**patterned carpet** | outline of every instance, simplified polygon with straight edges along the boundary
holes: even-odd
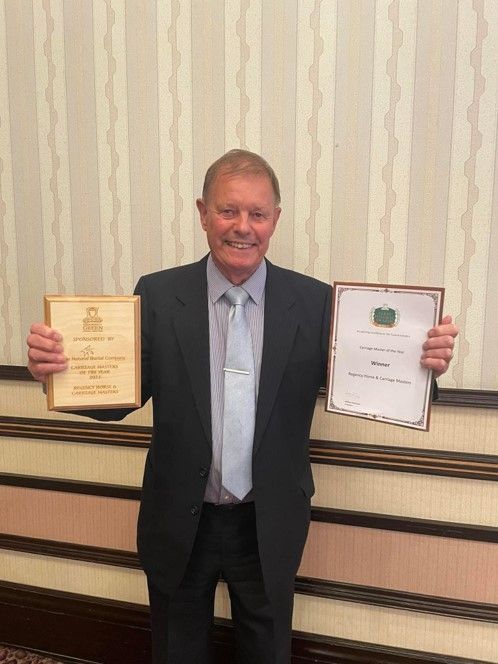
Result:
[[[64,664],[59,660],[54,660],[42,655],[26,651],[26,650],[7,647],[0,644],[0,664]]]

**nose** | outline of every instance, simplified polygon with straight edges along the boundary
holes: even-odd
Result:
[[[235,229],[238,233],[242,234],[246,234],[250,233],[251,229],[249,213],[244,211],[240,211],[235,220]]]

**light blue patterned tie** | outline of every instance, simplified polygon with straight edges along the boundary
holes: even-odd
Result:
[[[224,411],[222,461],[222,484],[228,491],[241,500],[248,494],[252,487],[252,452],[254,432],[256,403],[254,359],[251,336],[246,316],[245,306],[249,297],[248,293],[241,287],[233,287],[224,294],[231,304],[229,316],[224,374]]]

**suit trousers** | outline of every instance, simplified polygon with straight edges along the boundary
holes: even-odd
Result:
[[[202,510],[197,535],[184,577],[177,591],[168,597],[149,583],[149,592],[151,613],[153,664],[214,664],[211,637],[213,625],[215,592],[218,581],[222,579],[226,582],[230,597],[237,652],[237,664],[277,664],[273,620],[270,603],[265,593],[257,542],[254,503],[243,503],[233,506],[218,506],[205,503]]]

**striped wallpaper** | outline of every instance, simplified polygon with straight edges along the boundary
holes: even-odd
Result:
[[[207,247],[194,207],[206,167],[226,149],[242,146],[260,152],[273,164],[282,182],[283,214],[269,255],[275,262],[325,280],[359,280],[446,286],[446,311],[453,313],[462,330],[453,367],[440,384],[447,387],[498,389],[497,319],[498,209],[497,131],[498,105],[498,2],[492,0],[123,0],[0,0],[0,364],[25,364],[24,341],[30,322],[41,319],[43,293],[130,293],[140,274],[198,259]]]

